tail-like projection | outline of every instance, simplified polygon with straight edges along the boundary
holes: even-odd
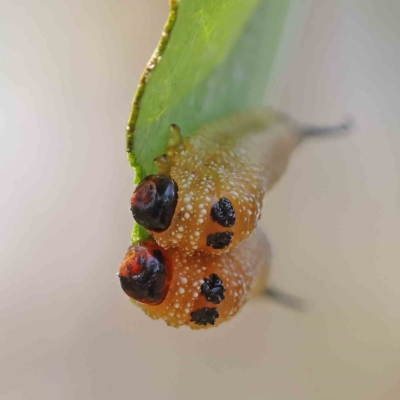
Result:
[[[351,131],[352,127],[353,129],[354,121],[349,117],[344,123],[336,125],[330,126],[310,126],[302,128],[302,130],[304,137],[321,136],[335,134],[345,134]]]
[[[279,304],[280,304],[293,310],[298,312],[302,312],[306,311],[306,305],[304,300],[296,296],[287,293],[280,290],[280,289],[268,287],[265,291],[265,295]]]

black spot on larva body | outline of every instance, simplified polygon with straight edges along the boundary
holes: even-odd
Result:
[[[194,311],[190,313],[191,318],[190,322],[193,322],[198,325],[205,325],[209,324],[213,325],[215,324],[215,320],[219,317],[219,314],[217,308],[209,307],[204,307]]]
[[[219,232],[214,234],[210,234],[207,236],[207,240],[206,244],[214,249],[224,249],[230,245],[234,234],[235,233],[226,231],[227,232]]]
[[[225,299],[224,293],[226,289],[225,288],[222,281],[217,274],[211,274],[209,278],[204,278],[204,281],[201,287],[201,294],[204,295],[207,301],[215,304],[219,304],[223,300]]]
[[[212,219],[220,225],[224,227],[231,227],[235,224],[236,220],[236,216],[234,208],[230,200],[226,197],[222,197],[221,199],[212,206],[210,215]]]

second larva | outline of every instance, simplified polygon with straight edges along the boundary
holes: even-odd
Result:
[[[130,247],[120,267],[119,277],[122,288],[128,296],[134,300],[151,318],[162,319],[169,325],[176,327],[187,325],[193,329],[207,328],[218,325],[234,316],[252,295],[265,291],[266,280],[270,255],[270,248],[267,240],[262,232],[257,231],[253,236],[226,254],[216,255],[199,252],[190,256],[176,248],[165,250],[150,240],[143,241]]]

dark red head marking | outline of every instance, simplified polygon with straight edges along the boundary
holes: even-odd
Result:
[[[161,232],[165,231],[170,225],[174,214],[178,199],[178,188],[174,180],[167,176],[163,175],[149,175],[137,186],[131,198],[131,209],[133,216],[137,223],[150,231]]]
[[[219,304],[225,297],[224,293],[226,289],[224,287],[222,281],[217,274],[211,274],[209,278],[205,278],[201,287],[201,294],[204,295],[207,301],[215,304]]]
[[[208,234],[206,244],[214,249],[224,249],[230,245],[234,234],[235,233],[226,231],[227,232],[220,232],[213,234]]]
[[[209,324],[213,325],[215,324],[215,320],[219,317],[219,314],[217,308],[209,307],[205,307],[198,309],[190,313],[191,318],[190,322],[193,322],[198,325],[205,325]]]
[[[226,197],[222,197],[221,199],[212,206],[210,215],[212,219],[220,225],[224,227],[231,227],[235,224],[236,220],[236,216],[234,208],[230,200]]]
[[[119,276],[121,287],[128,296],[139,302],[152,305],[160,304],[164,299],[168,291],[172,276],[172,269],[169,261],[163,253],[163,249],[151,241],[144,241],[139,244],[134,245],[130,247],[120,267]]]

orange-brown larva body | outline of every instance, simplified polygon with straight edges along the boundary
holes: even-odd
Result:
[[[154,238],[161,247],[166,248],[177,247],[189,255],[197,251],[202,251],[213,254],[220,254],[228,251],[250,236],[256,227],[261,214],[262,204],[265,192],[272,187],[285,170],[290,155],[301,139],[300,130],[286,118],[279,114],[264,111],[247,114],[239,114],[229,119],[220,121],[201,128],[194,136],[186,139],[182,145],[169,150],[169,165],[162,164],[164,171],[176,182],[178,189],[178,200],[170,226],[164,232],[152,232]],[[234,218],[218,220],[213,212],[221,204],[227,206],[234,214]]]
[[[218,325],[234,316],[250,297],[258,279],[262,280],[261,287],[265,288],[270,254],[270,249],[266,238],[262,232],[256,231],[250,238],[229,252],[218,256],[200,252],[190,256],[175,248],[164,250],[165,258],[169,260],[169,268],[172,268],[172,278],[169,284],[168,292],[161,304],[151,305],[152,304],[137,303],[149,316],[155,319],[161,318],[169,325],[176,327],[187,325],[194,329],[207,328]],[[215,282],[219,285],[213,293],[207,291]],[[207,320],[199,319],[202,313],[206,313],[211,319]],[[127,253],[126,260],[134,256],[131,249]]]

